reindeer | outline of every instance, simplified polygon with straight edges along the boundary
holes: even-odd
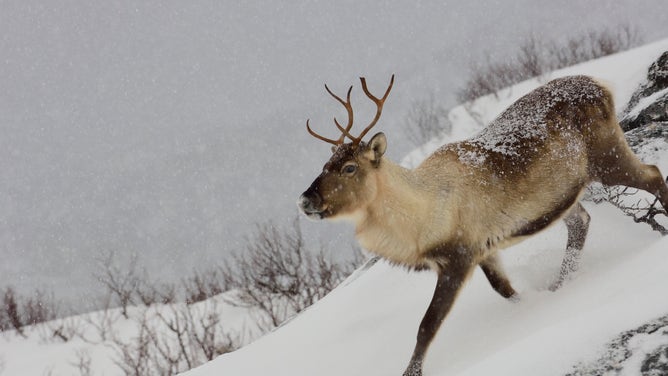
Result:
[[[344,100],[325,87],[327,92],[347,110],[348,122],[344,128],[335,118],[334,122],[341,134],[338,139],[330,139],[313,132],[307,119],[306,128],[312,136],[333,145],[333,154],[311,186],[299,198],[298,205],[307,216],[314,219],[346,219],[355,223],[357,240],[363,247],[395,264],[418,270],[431,269],[438,275],[434,295],[420,324],[415,347],[404,376],[422,375],[422,365],[427,349],[465,282],[476,266],[480,266],[493,289],[505,298],[516,299],[517,295],[499,263],[497,251],[512,245],[562,219],[567,227],[568,236],[566,252],[554,289],[558,288],[569,274],[577,269],[578,259],[586,239],[590,217],[579,201],[586,186],[595,180],[607,186],[623,185],[644,190],[655,195],[664,208],[668,210],[668,187],[657,167],[641,163],[628,146],[615,115],[612,95],[606,87],[590,77],[576,76],[556,79],[520,98],[477,135],[467,140],[444,145],[413,170],[406,169],[384,158],[387,142],[384,133],[376,133],[367,143],[362,139],[377,123],[394,81],[394,75],[381,99],[369,92],[365,79],[361,78],[362,91],[378,107],[375,116],[369,125],[356,137],[350,133],[353,123],[353,111],[350,98],[352,85]]]

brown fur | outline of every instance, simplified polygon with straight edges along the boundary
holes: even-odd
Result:
[[[431,268],[440,275],[434,297],[421,324],[414,353],[405,375],[419,375],[425,352],[464,282],[476,265],[480,265],[493,288],[506,299],[516,294],[497,260],[496,251],[514,244],[564,218],[568,231],[567,253],[555,288],[562,284],[567,274],[577,268],[577,259],[586,237],[590,217],[578,201],[585,187],[594,180],[609,185],[625,185],[650,191],[668,210],[668,189],[658,169],[641,163],[628,146],[614,114],[614,107],[609,90],[589,77],[575,76],[555,80],[519,99],[478,135],[468,140],[443,146],[413,170],[405,169],[382,157],[386,146],[385,136],[380,132],[369,141],[339,145],[319,176],[302,196],[300,206],[310,217],[351,219],[356,225],[356,236],[362,246],[396,264],[418,269]],[[343,169],[351,164],[357,167],[351,175]]]

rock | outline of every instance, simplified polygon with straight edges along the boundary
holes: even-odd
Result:
[[[642,376],[663,376],[668,375],[668,345],[663,345],[655,350],[651,353],[647,355],[641,366],[641,372]]]
[[[625,134],[627,141],[635,153],[638,153],[640,149],[653,139],[662,138],[668,141],[668,122],[650,122],[643,126],[633,129]]]
[[[648,78],[649,82],[653,82],[658,89],[653,91],[657,91],[668,87],[668,50],[660,56],[658,60],[653,63],[650,67],[648,71]]]
[[[648,68],[647,81],[641,84],[632,96],[623,113],[622,119],[620,123],[625,132],[655,122],[668,122],[668,51],[666,51]]]
[[[620,374],[650,376],[668,375],[664,371],[668,369],[668,313],[666,315],[650,321],[638,327],[621,333],[607,344],[597,359],[578,363],[564,376],[618,375]],[[643,359],[642,362],[635,361],[636,358]]]

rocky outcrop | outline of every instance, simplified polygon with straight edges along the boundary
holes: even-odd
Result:
[[[649,67],[646,81],[634,92],[628,104],[623,112],[622,119],[620,123],[623,129],[627,131],[648,125],[652,123],[663,123],[664,126],[668,124],[668,51],[666,51]]]
[[[668,315],[666,315],[633,329],[621,333],[606,345],[599,358],[593,361],[580,363],[574,366],[572,371],[564,376],[618,375],[623,374],[649,376],[660,376],[668,374],[668,324]]]
[[[668,122],[662,122],[650,121],[625,133],[626,139],[629,144],[635,153],[637,154],[641,152],[643,147],[650,143],[652,139],[662,138],[668,141]]]

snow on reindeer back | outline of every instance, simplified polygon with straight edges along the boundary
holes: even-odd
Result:
[[[444,149],[455,149],[461,162],[471,165],[480,165],[484,163],[490,154],[499,154],[509,159],[526,155],[520,150],[528,148],[536,148],[543,144],[549,134],[548,119],[555,110],[572,110],[584,103],[592,103],[600,101],[605,94],[601,86],[588,76],[571,76],[554,80],[524,96],[514,103],[477,135],[463,142],[444,146]]]

